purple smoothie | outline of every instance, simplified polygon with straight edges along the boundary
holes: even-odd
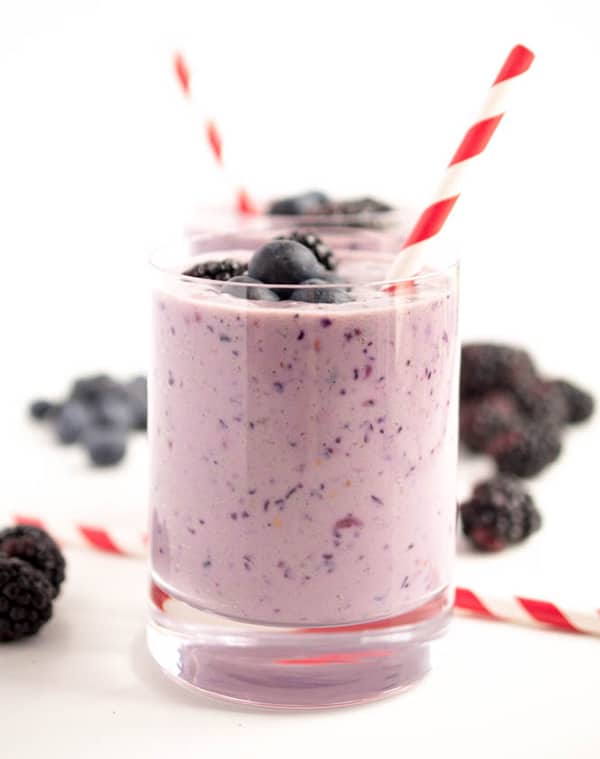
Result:
[[[151,380],[151,554],[154,581],[170,595],[198,608],[250,622],[295,625],[336,625],[391,617],[421,606],[450,584],[455,542],[457,438],[457,295],[454,271],[434,273],[418,281],[416,288],[391,297],[378,287],[357,287],[354,302],[345,304],[273,303],[243,300],[221,292],[219,284],[181,277],[164,276],[154,294],[154,365]],[[381,280],[390,260],[385,255],[343,254],[341,272],[349,282]]]

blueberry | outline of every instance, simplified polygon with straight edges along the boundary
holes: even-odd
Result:
[[[337,288],[327,287],[328,282],[321,278],[312,278],[303,282],[302,285],[324,285],[324,288],[314,287],[301,288],[293,290],[290,296],[290,300],[312,303],[345,303],[353,300],[350,294],[342,288]]]
[[[120,388],[120,384],[106,374],[100,374],[92,376],[81,378],[75,381],[71,390],[70,397],[84,403],[95,403],[102,397],[111,392],[116,393]]]
[[[89,407],[78,400],[69,400],[62,406],[55,419],[55,432],[60,442],[64,444],[71,444],[78,440],[86,428],[89,427],[92,421],[92,413]]]
[[[295,230],[291,232],[277,237],[278,240],[283,239],[293,240],[303,245],[311,250],[321,265],[327,270],[333,271],[338,266],[334,252],[324,240],[312,232],[306,232],[299,230]]]
[[[324,270],[310,249],[297,242],[289,240],[275,240],[264,245],[254,253],[249,263],[249,275],[263,282],[270,284],[298,284],[308,279],[317,277],[321,278]]]
[[[331,202],[327,196],[322,192],[318,191],[309,191],[301,194],[280,199],[273,202],[269,208],[269,214],[274,215],[302,215],[327,213],[331,207]]]
[[[339,276],[335,271],[326,270],[319,275],[319,279],[326,281],[329,284],[337,284],[341,283],[345,280]]]
[[[365,196],[366,197],[354,198],[338,202],[335,207],[336,212],[349,215],[388,212],[392,210],[392,207],[386,203],[371,197]]]
[[[93,416],[95,424],[100,426],[117,428],[125,431],[133,426],[133,410],[131,405],[125,397],[120,397],[116,395],[104,395],[94,406]]]
[[[147,381],[145,376],[137,376],[125,385],[125,391],[130,407],[131,417],[132,415],[131,428],[138,430],[146,430],[147,426]]]
[[[241,275],[228,280],[233,283],[247,283],[249,287],[233,286],[227,285],[223,287],[223,292],[239,298],[243,298],[252,300],[275,301],[280,301],[279,296],[271,289],[264,287],[264,283],[255,278],[245,275]]]
[[[126,449],[126,435],[124,430],[118,428],[95,425],[87,428],[83,436],[83,442],[92,463],[97,466],[111,466],[121,461],[125,455]]]
[[[59,407],[55,404],[43,399],[33,401],[30,405],[29,410],[31,417],[37,420],[43,420],[52,416],[57,412]]]

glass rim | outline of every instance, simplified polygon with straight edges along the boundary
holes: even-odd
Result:
[[[253,288],[271,290],[275,288],[287,291],[296,290],[330,290],[361,287],[380,288],[420,283],[451,274],[460,268],[460,260],[458,255],[452,255],[451,260],[431,269],[423,270],[415,274],[399,277],[360,281],[321,282],[308,284],[296,283],[234,282],[230,280],[218,280],[190,275],[173,267],[161,264],[157,259],[170,248],[166,244],[155,247],[148,257],[147,262],[153,272],[189,284],[203,285],[212,287]],[[190,245],[198,241],[208,241],[221,235],[243,236],[247,232],[274,231],[266,225],[250,229],[236,226],[219,228],[190,235],[185,235],[184,241]],[[364,228],[348,225],[330,225],[329,230],[345,231],[356,234],[362,232],[381,237],[389,236],[390,232],[386,230]],[[192,258],[211,256],[218,260],[231,258],[227,251],[219,250],[212,251],[209,249]],[[371,255],[386,257],[390,264],[401,251],[370,251]],[[352,249],[348,253],[365,256],[369,254],[368,249],[362,250]],[[175,259],[179,265],[185,261],[181,259]]]

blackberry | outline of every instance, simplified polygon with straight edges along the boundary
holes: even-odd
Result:
[[[298,242],[311,250],[321,265],[332,272],[336,269],[337,264],[333,250],[320,238],[311,232],[305,233],[298,231],[294,231],[288,235],[276,237],[277,240],[292,240]]]
[[[477,452],[483,452],[490,441],[497,436],[520,427],[523,423],[515,400],[512,395],[504,391],[493,391],[480,398],[462,399],[460,406],[460,433],[461,441],[471,450]]]
[[[29,564],[19,559],[0,556],[0,642],[7,642],[16,640],[35,634],[52,617],[52,601],[54,589],[43,573],[34,568]]]
[[[567,401],[560,389],[554,382],[537,381],[530,383],[524,383],[513,391],[524,414],[532,421],[555,426],[562,426],[567,423],[569,416],[569,410]]]
[[[483,394],[490,390],[504,389],[513,391],[523,386],[527,386],[538,381],[536,370],[531,358],[525,351],[504,345],[477,343],[473,343],[462,346],[460,390],[462,398],[470,397]]]
[[[566,404],[567,410],[566,421],[570,423],[576,423],[581,422],[587,419],[593,414],[594,408],[594,398],[588,393],[569,382],[564,380],[558,380],[549,384],[556,388],[562,395]]]
[[[484,451],[494,458],[500,471],[513,474],[521,477],[531,477],[537,475],[547,466],[559,457],[561,450],[560,429],[550,425],[527,423],[520,428],[496,435],[487,445]]]
[[[202,278],[220,281],[226,281],[234,277],[247,273],[247,264],[231,259],[225,259],[217,261],[209,261],[196,264],[184,273],[187,276]]]
[[[387,212],[391,211],[392,207],[383,202],[368,196],[340,201],[335,204],[335,212],[347,215],[352,215],[376,213]]]
[[[475,487],[471,499],[461,505],[460,510],[463,532],[473,546],[482,551],[498,551],[508,546],[520,543],[541,527],[541,517],[531,497],[526,491],[518,479],[507,475],[498,475],[494,479],[481,483]]]
[[[6,557],[19,559],[26,562],[45,576],[52,586],[52,598],[56,597],[65,578],[65,559],[57,544],[45,531],[37,527],[29,525],[20,525],[0,530],[0,554]]]

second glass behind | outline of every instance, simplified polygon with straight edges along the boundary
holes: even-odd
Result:
[[[339,260],[336,285],[260,285],[250,300],[246,285],[185,276],[194,264],[226,258],[246,263],[256,249],[274,237],[271,229],[205,235],[187,242],[191,249],[154,261],[154,356],[150,382],[152,616],[148,634],[151,652],[166,673],[187,684],[225,698],[270,706],[309,707],[357,703],[403,689],[422,677],[429,668],[429,643],[445,630],[451,605],[451,580],[455,547],[458,410],[457,265],[426,271],[410,281],[384,287],[385,273],[400,244],[394,235],[349,227],[318,230]]]

